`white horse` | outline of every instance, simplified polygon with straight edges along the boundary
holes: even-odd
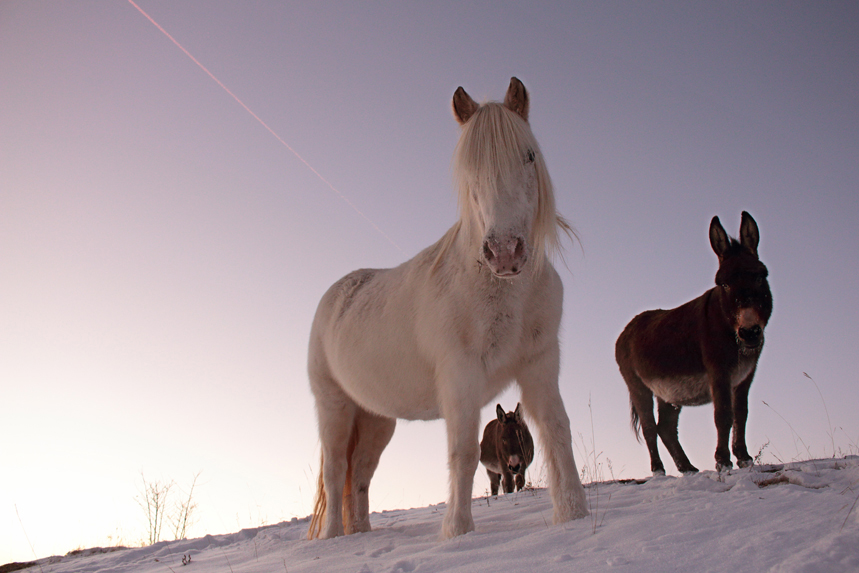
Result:
[[[479,105],[459,86],[453,97],[453,113],[463,128],[454,159],[454,176],[458,184],[460,220],[436,243],[394,269],[357,269],[334,284],[320,300],[310,335],[308,365],[310,384],[316,401],[322,456],[319,486],[308,538],[329,537],[370,530],[368,489],[382,452],[393,435],[397,418],[413,420],[446,420],[451,491],[441,533],[442,540],[474,530],[471,506],[473,481],[479,458],[480,409],[516,380],[521,390],[521,403],[538,431],[546,460],[555,524],[582,517],[588,513],[571,446],[571,431],[559,390],[559,326],[562,308],[562,282],[548,258],[560,249],[560,232],[574,233],[556,210],[551,182],[538,145],[528,125],[529,96],[523,84],[513,77],[503,104],[492,102]]]

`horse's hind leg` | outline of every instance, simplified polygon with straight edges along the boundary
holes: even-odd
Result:
[[[681,407],[670,404],[657,397],[659,419],[657,429],[659,435],[672,457],[678,470],[682,473],[695,473],[699,470],[691,464],[681,446],[678,437],[678,424]]]
[[[346,534],[371,531],[369,517],[369,490],[370,482],[378,465],[381,454],[392,438],[396,424],[396,420],[375,415],[359,408],[356,416],[355,427],[357,434],[355,443],[350,462],[352,467],[351,495],[344,502],[346,510],[349,514],[346,521]]]
[[[342,391],[334,380],[327,376],[315,376],[311,372],[311,387],[315,396],[323,461],[321,471],[326,505],[320,533],[320,538],[331,538],[345,534],[342,511],[342,499],[348,471],[348,458],[349,442],[355,426],[355,420],[358,409],[356,404]]]

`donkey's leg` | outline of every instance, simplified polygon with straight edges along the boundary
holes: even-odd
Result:
[[[753,465],[753,460],[747,450],[745,436],[745,432],[748,413],[748,395],[750,387],[754,374],[754,368],[747,378],[734,390],[733,399],[733,410],[734,414],[732,436],[732,450],[740,468],[749,467]]]
[[[327,505],[320,535],[321,538],[331,538],[344,534],[342,510],[342,499],[348,467],[347,454],[350,436],[353,432],[357,406],[339,387],[333,379],[323,376],[315,376],[311,372],[311,382],[316,400],[321,445],[323,456],[322,476]]]
[[[525,480],[524,473],[517,473],[515,476],[515,487],[517,491],[524,489],[525,484]]]
[[[501,474],[499,474],[487,469],[487,473],[490,480],[490,491],[492,496],[497,496],[499,492],[499,488],[501,481]]]
[[[360,408],[357,413],[355,425],[357,433],[357,439],[351,461],[353,470],[351,499],[343,502],[347,503],[346,510],[351,512],[351,519],[348,520],[346,534],[371,531],[369,519],[369,488],[371,480],[378,465],[381,454],[392,438],[396,424],[396,420],[375,415]]]
[[[514,492],[515,483],[513,473],[508,469],[502,474],[503,480],[503,487],[505,493],[510,493]]]
[[[557,345],[551,345],[543,354],[533,357],[518,374],[517,380],[521,390],[521,404],[536,426],[546,459],[549,488],[554,507],[553,522],[557,524],[588,515],[586,499],[573,456],[570,423],[558,388],[559,358],[559,349]]]
[[[730,432],[734,423],[733,403],[734,399],[733,392],[730,386],[730,378],[726,376],[714,376],[711,386],[714,408],[714,417],[717,433],[717,446],[715,454],[716,470],[720,472],[733,467],[730,456],[729,443]]]
[[[659,435],[673,459],[678,470],[682,473],[697,473],[698,469],[691,464],[686,455],[679,442],[678,435],[678,424],[681,407],[665,402],[661,398],[657,398],[658,408],[658,421],[657,430]]]
[[[622,367],[621,372],[629,389],[633,423],[633,427],[636,431],[636,438],[638,439],[637,429],[634,427],[636,416],[649,453],[651,463],[651,470],[654,475],[665,475],[665,470],[658,451],[658,436],[657,425],[653,410],[653,394],[636,373],[631,371],[625,371]]]

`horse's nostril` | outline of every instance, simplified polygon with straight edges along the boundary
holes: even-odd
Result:
[[[488,241],[484,241],[483,246],[483,253],[486,260],[489,261],[493,260],[495,258],[495,254],[490,246]]]

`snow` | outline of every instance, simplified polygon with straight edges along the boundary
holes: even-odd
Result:
[[[859,572],[859,455],[829,459],[737,470],[720,474],[710,471],[683,477],[664,476],[632,481],[592,483],[586,489],[592,513],[586,518],[556,526],[551,525],[551,503],[546,489],[530,489],[502,496],[474,498],[472,506],[477,530],[449,541],[437,540],[445,504],[415,509],[378,512],[371,515],[372,532],[325,540],[306,541],[307,518],[231,534],[160,543],[149,547],[110,551],[94,549],[73,555],[43,559],[28,570],[59,573],[135,572],[242,573],[267,572],[341,572],[356,573],[397,572],[594,571],[633,572],[700,571]]]

